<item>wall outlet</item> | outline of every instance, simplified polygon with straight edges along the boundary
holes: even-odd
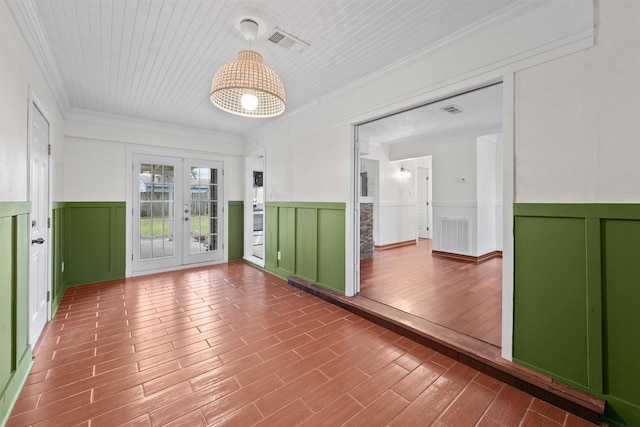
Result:
[[[277,253],[277,260],[281,260],[281,253],[279,250]]]

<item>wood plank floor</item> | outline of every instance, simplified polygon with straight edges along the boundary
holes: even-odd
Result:
[[[361,283],[360,295],[370,299],[499,347],[501,343],[501,277],[502,261],[499,257],[488,260],[478,265],[472,263],[431,256],[431,240],[421,239],[418,244],[380,251],[375,251],[373,258],[361,261]]]
[[[309,426],[411,426],[587,426],[592,424],[317,297],[290,286],[286,282],[243,263],[235,263],[69,288],[37,347],[33,367],[8,422],[8,426],[203,426],[207,425],[256,426],[304,425]]]

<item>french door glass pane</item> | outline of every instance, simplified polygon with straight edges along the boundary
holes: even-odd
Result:
[[[139,221],[140,234],[139,239],[139,249],[140,259],[151,259],[175,256],[175,246],[174,242],[175,232],[175,173],[173,165],[148,164],[140,164],[139,177],[140,184]]]
[[[214,169],[199,167],[191,167],[190,172],[190,204],[189,208],[191,212],[190,225],[190,243],[189,254],[195,254],[210,251],[218,250],[218,170]]]

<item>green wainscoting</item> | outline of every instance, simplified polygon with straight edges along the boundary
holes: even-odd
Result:
[[[283,202],[267,202],[265,212],[265,270],[282,278],[292,275],[296,275],[322,286],[343,294],[345,290],[345,203]]]
[[[605,419],[619,425],[640,425],[640,204],[514,204],[515,267],[513,356],[515,362],[606,399]]]
[[[244,248],[244,201],[228,201],[228,261],[240,260],[243,258]]]
[[[0,202],[0,425],[4,425],[15,402],[31,367],[31,348],[28,342],[28,291],[29,247],[30,231],[29,224],[30,202]]]
[[[124,278],[125,274],[125,202],[58,202],[53,205],[53,234],[54,238],[53,257],[53,306],[56,307],[66,287]]]

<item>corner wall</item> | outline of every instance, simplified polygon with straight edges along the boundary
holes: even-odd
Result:
[[[31,348],[28,344],[29,323],[28,314],[30,218],[29,185],[29,162],[28,116],[30,98],[34,99],[49,121],[49,139],[53,150],[49,160],[50,200],[62,197],[61,176],[63,168],[62,151],[63,139],[62,135],[63,119],[53,94],[16,25],[4,1],[0,1],[0,55],[2,62],[0,69],[0,157],[0,425],[4,425],[31,366]]]
[[[521,362],[553,377],[607,397],[607,418],[618,425],[640,425],[640,395],[638,391],[640,338],[637,331],[640,298],[638,269],[640,178],[638,163],[640,148],[640,3],[634,0],[596,1],[597,35],[595,46],[591,49],[517,72],[515,76],[515,169],[516,173],[515,238],[516,251],[514,356]]]

